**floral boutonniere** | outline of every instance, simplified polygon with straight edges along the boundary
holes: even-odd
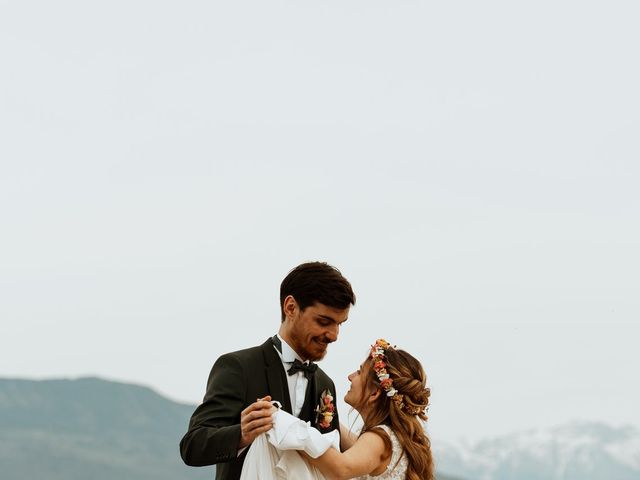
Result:
[[[331,427],[335,410],[335,407],[333,403],[333,397],[329,390],[324,390],[321,395],[320,400],[320,405],[317,406],[315,411],[316,413],[316,422],[319,427],[323,429],[327,429]]]

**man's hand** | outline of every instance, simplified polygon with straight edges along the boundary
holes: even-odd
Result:
[[[257,436],[269,430],[273,427],[273,422],[272,415],[278,410],[271,403],[271,397],[267,396],[259,399],[241,412],[241,438],[238,448],[243,448],[251,444]]]

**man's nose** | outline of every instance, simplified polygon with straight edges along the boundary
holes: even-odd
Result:
[[[328,328],[328,329],[325,335],[328,341],[331,342],[335,342],[338,338],[339,332],[339,328],[338,324],[333,326]]]

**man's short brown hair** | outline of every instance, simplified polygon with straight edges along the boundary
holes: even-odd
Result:
[[[338,269],[325,262],[309,262],[299,265],[291,270],[281,283],[280,294],[281,322],[285,319],[283,304],[286,297],[290,295],[295,299],[300,309],[303,310],[316,303],[339,309],[345,309],[355,304],[356,298],[350,283],[341,273]]]

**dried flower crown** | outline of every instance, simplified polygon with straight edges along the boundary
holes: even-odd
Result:
[[[371,356],[374,370],[382,388],[388,397],[392,397],[398,394],[397,390],[393,386],[393,381],[388,373],[386,369],[385,356],[385,351],[390,345],[385,339],[378,339],[371,347]]]
[[[384,339],[378,339],[371,347],[371,355],[373,368],[379,381],[381,388],[386,392],[386,396],[396,403],[400,409],[412,415],[416,415],[424,410],[421,408],[413,408],[404,403],[404,396],[395,389],[393,385],[393,380],[386,369],[385,356],[385,352],[389,347],[396,348]]]

